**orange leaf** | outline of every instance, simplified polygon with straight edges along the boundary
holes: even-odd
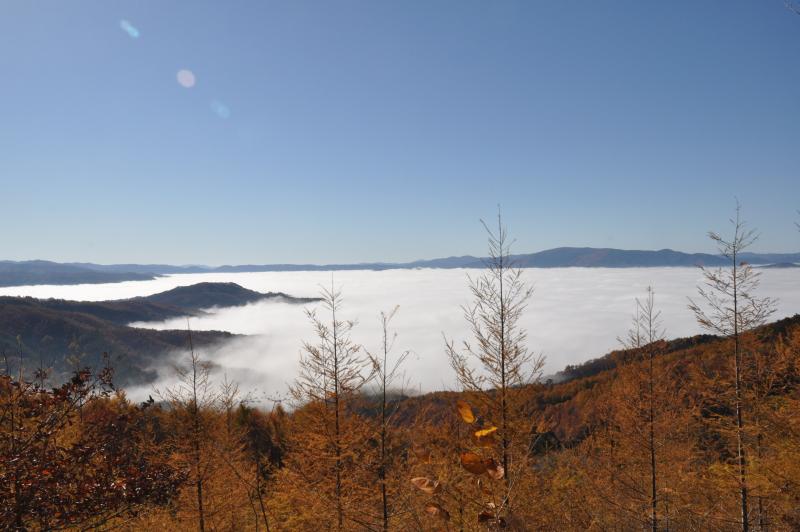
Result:
[[[459,413],[463,421],[469,424],[474,423],[475,417],[471,408],[469,404],[462,400],[458,400],[456,404]]]
[[[468,452],[463,452],[460,457],[461,464],[464,469],[473,474],[478,475],[482,474],[486,472],[487,462],[480,456],[474,453]]]

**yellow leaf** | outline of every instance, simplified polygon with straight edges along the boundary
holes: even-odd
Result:
[[[497,428],[493,426],[476,431],[473,435],[473,439],[476,446],[484,448],[488,448],[493,446],[496,442],[494,437],[496,433]]]
[[[497,431],[497,427],[493,426],[491,427],[486,428],[476,431],[474,434],[476,438],[483,438],[489,436],[493,434]]]

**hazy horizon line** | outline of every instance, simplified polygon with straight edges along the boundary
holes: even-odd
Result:
[[[90,260],[60,260],[45,258],[21,259],[0,259],[0,263],[47,262],[66,265],[94,265],[107,267],[128,265],[135,266],[167,266],[177,268],[199,268],[212,269],[224,267],[263,266],[311,266],[315,267],[336,266],[381,265],[407,265],[416,263],[452,259],[472,259],[481,260],[487,258],[486,255],[467,254],[459,254],[442,255],[431,258],[418,258],[410,260],[362,260],[349,262],[343,261],[298,261],[294,262],[280,261],[271,262],[267,261],[232,261],[220,263],[175,263],[155,261],[105,261],[97,262]],[[667,247],[654,249],[607,247],[581,246],[559,246],[535,251],[510,253],[514,256],[525,256],[557,250],[607,250],[629,252],[660,252],[669,251],[689,255],[705,255],[720,256],[719,252],[709,251],[685,251]],[[789,255],[800,254],[800,250],[795,251],[749,251],[744,254],[761,255]]]

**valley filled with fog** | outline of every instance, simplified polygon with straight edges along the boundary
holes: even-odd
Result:
[[[536,288],[521,323],[527,330],[529,349],[546,357],[545,375],[554,373],[568,366],[601,356],[619,345],[616,337],[624,335],[630,323],[635,298],[643,296],[647,285],[653,285],[668,339],[701,332],[687,306],[687,297],[695,297],[701,271],[693,268],[562,268],[523,270],[524,278]],[[396,351],[412,351],[404,367],[408,391],[452,389],[455,381],[444,352],[444,335],[458,342],[469,337],[461,306],[470,302],[467,275],[480,275],[480,270],[422,269],[418,270],[340,271],[333,274],[333,283],[343,291],[344,303],[342,318],[357,320],[352,339],[366,348],[377,350],[380,343],[379,313],[400,306],[391,327],[397,332]],[[277,300],[268,300],[244,306],[210,310],[206,316],[190,318],[192,330],[223,330],[245,335],[200,354],[220,367],[216,374],[239,382],[243,391],[252,391],[256,400],[282,396],[295,375],[303,340],[314,341],[313,331],[304,310],[317,306],[292,304]],[[283,292],[296,297],[316,297],[322,285],[331,286],[332,272],[270,272],[266,273],[191,274],[163,276],[154,280],[90,285],[13,287],[0,289],[0,294],[76,300],[108,300],[150,295],[177,287],[203,282],[232,282],[259,292]],[[775,320],[800,312],[800,271],[793,269],[762,270],[760,294],[779,299]],[[186,353],[166,354],[164,366],[157,369],[160,375],[159,388],[173,381],[172,363]],[[182,318],[160,322],[138,323],[134,326],[161,329],[186,329],[186,320]],[[150,386],[129,390],[133,398],[146,397],[154,388]]]

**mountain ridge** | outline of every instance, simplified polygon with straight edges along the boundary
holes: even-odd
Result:
[[[666,248],[657,250],[636,250],[612,248],[578,247],[559,247],[531,253],[513,254],[512,258],[521,268],[590,267],[628,267],[709,266],[727,265],[727,259],[719,255],[704,253],[687,253]],[[135,265],[95,265],[91,263],[81,263],[87,267],[98,268],[103,271],[118,271],[125,269],[140,273],[162,274],[179,273],[223,273],[289,271],[357,270],[362,269],[375,270],[429,268],[443,269],[456,268],[481,268],[487,258],[467,255],[428,259],[422,259],[406,262],[371,262],[315,264],[253,264],[205,266],[140,265],[138,270]],[[800,262],[800,253],[742,253],[743,259],[753,264],[788,263]]]
[[[129,281],[150,280],[154,279],[156,275],[139,272],[123,271],[111,269],[105,271],[82,267],[75,265],[42,260],[32,260],[28,261],[0,261],[0,287],[46,284],[94,284]]]
[[[727,260],[722,256],[709,253],[688,253],[667,248],[656,250],[648,250],[563,246],[530,253],[520,253],[510,256],[523,268],[566,268],[575,267],[604,268],[687,266],[714,266],[727,264]],[[134,271],[158,274],[181,273],[225,273],[271,271],[370,270],[427,268],[481,268],[486,258],[469,255],[455,255],[431,259],[422,259],[406,262],[373,262],[314,264],[248,264],[213,266],[176,266],[151,264]],[[800,252],[794,253],[743,253],[741,258],[753,264],[786,263],[800,262]],[[98,268],[104,271],[117,271],[137,265],[97,265],[90,263],[81,263],[87,267]]]
[[[48,261],[0,261],[0,287],[29,285],[102,283],[143,280],[151,280],[163,275],[205,273],[277,272],[288,271],[319,271],[413,269],[429,268],[434,269],[479,268],[484,266],[485,258],[467,255],[403,262],[377,262],[317,264],[254,264],[224,265],[215,267],[198,265],[177,266],[164,264],[125,264],[59,263]],[[511,255],[517,266],[523,268],[560,268],[571,267],[606,268],[724,266],[729,261],[720,255],[705,253],[687,253],[666,248],[657,250],[637,250],[610,248],[578,247],[559,247],[531,253]],[[741,259],[755,265],[784,264],[800,263],[800,252],[794,253],[742,253]]]

